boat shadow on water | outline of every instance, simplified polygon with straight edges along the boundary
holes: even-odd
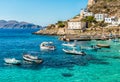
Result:
[[[103,58],[107,58],[116,59],[120,59],[120,56],[102,56]]]
[[[62,73],[60,74],[64,77],[71,77],[75,75],[71,73],[70,73]]]
[[[39,63],[31,62],[23,60],[23,62],[20,66],[20,68],[24,69],[37,70],[42,69],[43,65],[42,67],[42,62],[41,64]]]
[[[67,68],[69,70],[75,70],[73,68],[75,65],[80,66],[88,66],[89,64],[104,65],[109,65],[110,63],[103,59],[99,59],[95,57],[92,55],[88,55],[84,56],[78,56],[64,57],[62,59],[52,58],[44,58],[45,61],[44,61],[42,65],[49,68],[59,68],[57,69],[62,68]]]

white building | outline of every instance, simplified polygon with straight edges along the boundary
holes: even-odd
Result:
[[[118,18],[118,23],[120,26],[120,18]]]
[[[94,17],[96,20],[97,21],[104,21],[104,19],[109,15],[105,14],[95,14]]]
[[[106,17],[104,21],[106,23],[111,23],[117,21],[118,21],[117,17],[113,16],[111,17]]]
[[[73,19],[69,21],[68,22],[68,29],[73,30],[80,30],[86,27],[86,23],[85,22],[81,22],[80,20]]]
[[[85,16],[93,16],[95,15],[91,12],[88,12],[83,15]]]
[[[119,26],[119,25],[118,21],[113,21],[111,25],[114,26]]]
[[[80,15],[83,17],[90,16],[94,16],[93,12],[88,12],[88,10],[86,9],[82,9]]]
[[[112,23],[112,18],[105,18],[105,21],[103,22],[108,23]]]
[[[114,16],[115,17],[111,17],[105,18],[105,23],[108,23],[112,25],[113,26],[118,26],[120,23],[120,19],[118,19],[118,18]]]

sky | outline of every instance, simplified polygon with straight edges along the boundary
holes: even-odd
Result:
[[[87,5],[88,0],[0,0],[0,20],[12,20],[23,21],[36,24],[44,26],[48,26],[47,25],[56,23],[57,21],[66,20],[67,20],[73,17],[78,14],[79,14],[81,9],[86,7]]]

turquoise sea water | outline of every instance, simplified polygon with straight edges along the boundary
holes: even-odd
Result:
[[[12,30],[6,29],[8,30],[2,29],[0,31],[0,82],[120,82],[120,51],[119,53],[120,47],[120,43],[115,43],[111,41],[96,41],[82,42],[78,42],[80,46],[81,45],[88,46],[92,44],[100,43],[104,43],[112,45],[110,49],[101,49],[97,51],[86,51],[87,55],[85,56],[77,56],[65,54],[62,50],[63,47],[60,45],[64,42],[58,40],[58,37],[53,36],[33,35],[30,33],[36,31],[34,30],[20,30],[16,29]],[[22,55],[28,53],[30,53],[34,55],[36,55],[43,59],[45,61],[41,64],[29,64],[24,62],[22,58]],[[55,51],[41,51],[39,47],[39,44],[44,41],[53,41],[57,48]],[[6,65],[3,60],[4,58],[8,58],[7,57],[13,58],[14,57],[23,61],[23,64],[19,66],[11,65]]]

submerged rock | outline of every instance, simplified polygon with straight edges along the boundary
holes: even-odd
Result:
[[[74,75],[70,73],[62,73],[62,76],[67,77],[72,77]]]

